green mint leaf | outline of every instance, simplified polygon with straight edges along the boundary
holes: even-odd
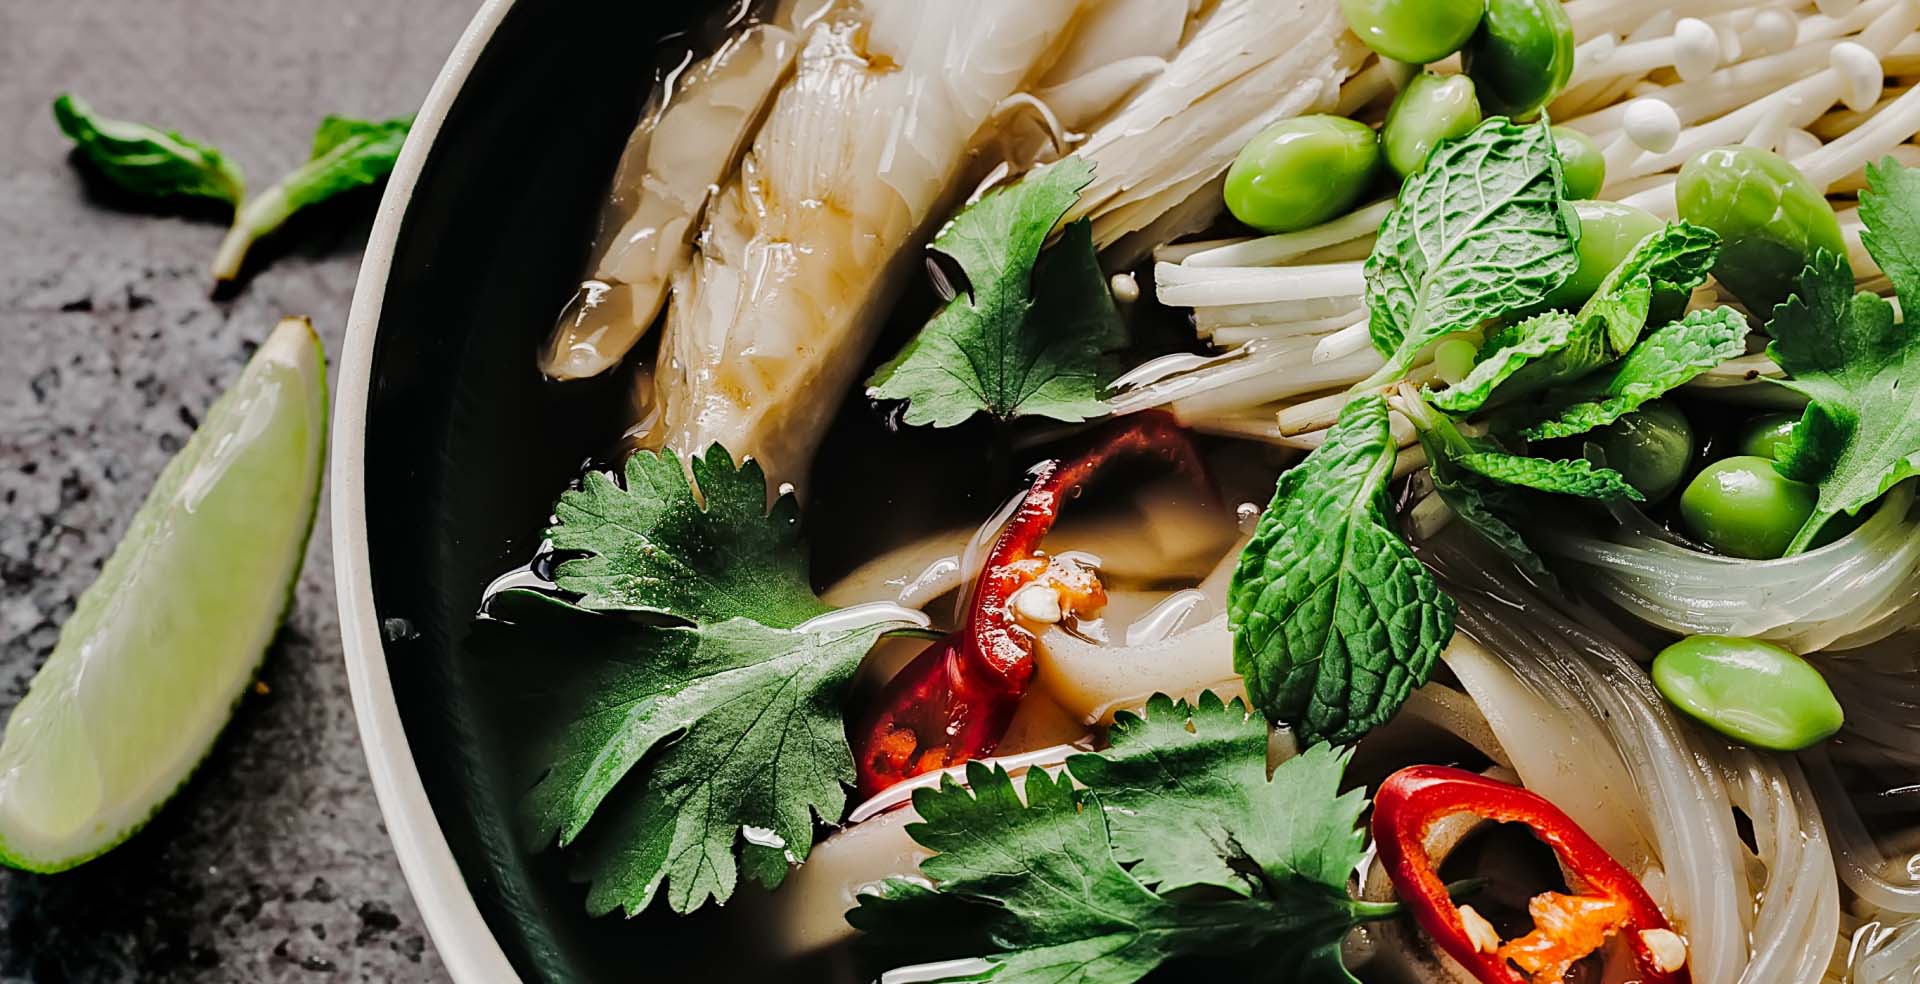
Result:
[[[1788,548],[1789,556],[1807,548],[1832,516],[1858,511],[1899,481],[1920,472],[1920,335],[1911,324],[1898,324],[1893,306],[1875,294],[1856,293],[1848,260],[1821,251],[1803,273],[1795,296],[1776,309],[1768,330],[1774,339],[1767,352],[1789,375],[1782,383],[1812,401],[1776,466],[1785,476],[1820,486],[1815,512]],[[1884,255],[1894,266],[1886,269],[1903,301],[1910,296],[1920,303],[1920,285],[1904,251],[1913,245],[1903,238],[1915,232],[1914,211],[1920,208],[1920,175],[1891,163],[1869,169],[1869,192],[1862,194],[1861,213],[1869,231],[1863,239],[1878,261]]]
[[[183,196],[211,198],[238,205],[244,194],[245,183],[241,168],[213,147],[155,127],[100,117],[82,98],[63,93],[53,102],[53,113],[61,131],[73,141],[82,155],[113,183],[129,191],[148,196]]]
[[[1744,355],[1749,327],[1744,317],[1730,308],[1697,311],[1648,335],[1621,360],[1604,372],[1582,380],[1569,391],[1556,394],[1558,403],[1544,418],[1523,428],[1522,433],[1531,440],[1544,440],[1578,435],[1608,425],[1726,361]]]
[[[960,969],[949,979],[1127,984],[1175,962],[1232,971],[1281,968],[1298,984],[1352,984],[1340,957],[1340,942],[1352,925],[1378,914],[1347,897],[1345,881],[1362,854],[1359,792],[1337,795],[1348,755],[1321,745],[1283,763],[1267,778],[1265,723],[1208,695],[1197,708],[1156,698],[1144,720],[1128,718],[1115,728],[1113,749],[1072,759],[1067,773],[1027,772],[1023,800],[1008,772],[976,762],[968,766],[968,787],[952,781],[916,793],[914,803],[923,820],[907,829],[922,846],[937,852],[920,865],[933,887],[896,880],[863,897],[847,919],[880,944],[925,961],[933,925],[951,946],[939,956],[971,956],[986,961],[980,975]],[[1180,872],[1168,880],[1210,885],[1225,876],[1233,893],[1155,890],[1145,873]],[[1162,824],[1152,837],[1127,813],[1144,809]],[[1208,880],[1193,881],[1183,875],[1197,866]]]
[[[1557,580],[1536,551],[1507,518],[1525,509],[1515,488],[1486,480],[1461,466],[1458,459],[1471,454],[1501,451],[1493,440],[1464,433],[1453,418],[1436,412],[1417,396],[1405,403],[1405,410],[1428,457],[1430,477],[1437,492],[1456,517],[1502,553],[1538,584],[1556,586]]]
[[[675,455],[641,452],[628,461],[626,489],[599,475],[562,497],[550,536],[559,550],[588,554],[558,565],[555,582],[594,609],[639,611],[688,623],[637,626],[629,649],[593,659],[578,671],[595,674],[594,698],[568,730],[547,773],[526,797],[522,816],[535,844],[572,842],[594,820],[596,848],[586,859],[590,910],[639,912],[663,891],[674,911],[686,912],[732,896],[740,869],[772,887],[785,876],[788,855],[803,860],[810,850],[815,822],[839,819],[855,770],[839,710],[846,686],[871,646],[898,621],[839,626],[805,620],[829,610],[807,590],[793,501],[785,496],[767,514],[765,479],[753,464],[737,466],[717,447],[691,465],[705,503],[696,499]],[[622,806],[603,810],[616,784],[622,786]]]
[[[1070,157],[988,194],[956,215],[933,243],[933,249],[953,259],[965,275],[966,285],[892,361],[880,367],[869,381],[871,397],[908,402],[904,420],[913,425],[954,426],[983,411],[1003,420],[1032,415],[1077,423],[1103,411],[1102,392],[1112,376],[1111,355],[1126,344],[1126,332],[1098,266],[1089,224],[1068,224],[1056,244],[1041,255],[1050,234],[1092,177],[1091,165],[1079,157]]]
[[[391,173],[411,125],[411,117],[378,122],[328,116],[317,129],[310,160],[243,203],[213,262],[215,280],[232,280],[238,276],[251,246],[303,209],[321,203],[347,191],[377,183]]]
[[[1320,448],[1280,477],[1275,495],[1240,558],[1228,592],[1235,661],[1255,704],[1269,719],[1292,725],[1303,741],[1349,742],[1392,717],[1412,689],[1427,682],[1438,654],[1451,635],[1456,608],[1390,523],[1387,486],[1397,455],[1384,399],[1366,395],[1350,402]]]
[[[1408,179],[1366,265],[1370,331],[1376,348],[1388,359],[1385,367],[1359,388],[1379,385],[1405,374],[1421,351],[1444,335],[1473,328],[1483,322],[1537,305],[1577,269],[1577,230],[1563,202],[1559,160],[1547,124],[1520,126],[1495,118],[1436,152],[1422,171]]]
[[[1584,459],[1553,460],[1494,452],[1480,452],[1461,456],[1457,462],[1462,468],[1496,482],[1528,488],[1538,491],[1606,501],[1621,498],[1644,502],[1644,496],[1628,484],[1619,472],[1606,468],[1599,468]]]
[[[1645,275],[1654,291],[1648,322],[1665,325],[1683,315],[1694,290],[1706,282],[1720,253],[1722,239],[1710,229],[1682,221],[1672,223],[1638,246],[1621,267],[1621,282]],[[1634,343],[1632,338],[1620,336],[1611,340],[1616,351],[1625,351]]]

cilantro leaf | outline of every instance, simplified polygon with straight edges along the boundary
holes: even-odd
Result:
[[[664,890],[671,908],[682,913],[731,897],[741,868],[771,887],[785,877],[787,854],[803,860],[810,850],[815,821],[839,818],[855,771],[839,707],[846,686],[873,643],[900,621],[834,626],[804,620],[829,610],[807,590],[793,502],[784,496],[767,515],[765,479],[752,463],[736,467],[718,446],[691,466],[706,503],[703,510],[674,455],[639,452],[628,461],[626,489],[599,475],[562,497],[550,536],[559,549],[588,554],[559,564],[554,579],[593,609],[637,611],[684,622],[642,626],[631,651],[583,670],[597,674],[594,696],[557,747],[552,767],[528,795],[522,811],[534,842],[571,842],[604,811],[594,830],[602,849],[587,858],[590,910],[639,912]],[[601,810],[617,784],[632,796],[623,809]]]
[[[216,149],[173,132],[145,125],[100,117],[83,99],[64,92],[53,102],[53,114],[62,132],[74,141],[80,154],[116,185],[140,195],[206,197],[238,205],[244,194],[245,182],[241,168]]]
[[[1384,399],[1365,395],[1350,402],[1322,445],[1280,477],[1275,494],[1241,556],[1228,592],[1235,665],[1256,705],[1269,719],[1292,725],[1305,741],[1352,741],[1393,716],[1412,688],[1426,683],[1439,652],[1452,634],[1455,608],[1388,520],[1387,486],[1397,455]]]
[[[1608,425],[1722,363],[1745,354],[1749,327],[1744,317],[1729,307],[1698,311],[1647,336],[1608,371],[1580,381],[1568,391],[1557,395],[1558,403],[1545,418],[1523,428],[1523,436],[1536,441],[1575,435]]]
[[[1020,416],[1041,416],[1075,423],[1104,411],[1102,393],[1112,374],[1110,355],[1126,344],[1126,334],[1097,262],[1090,227],[1085,221],[1068,224],[1056,245],[1041,255],[1050,233],[1092,177],[1092,165],[1079,157],[1070,157],[988,194],[955,216],[932,246],[958,263],[967,278],[966,290],[949,302],[895,358],[879,368],[868,382],[871,397],[907,401],[906,423],[952,427],[983,411],[1005,421]]]
[[[241,204],[215,258],[212,269],[216,280],[225,281],[237,278],[251,244],[280,227],[297,212],[350,190],[379,182],[393,169],[412,122],[410,117],[377,122],[328,115],[317,129],[309,161]]]
[[[1109,752],[1075,757],[1058,777],[1038,769],[1027,772],[1023,800],[1008,772],[976,762],[968,766],[968,788],[949,779],[913,798],[923,821],[907,828],[918,843],[937,852],[920,866],[934,886],[896,880],[863,897],[847,919],[882,942],[923,940],[931,912],[942,913],[941,928],[985,962],[978,975],[961,966],[948,979],[1126,984],[1175,963],[1210,962],[1248,968],[1286,968],[1286,980],[1309,984],[1354,981],[1340,959],[1340,941],[1354,924],[1395,910],[1349,899],[1344,882],[1363,854],[1357,825],[1364,801],[1358,792],[1336,796],[1348,755],[1322,746],[1287,761],[1266,777],[1266,727],[1239,704],[1223,705],[1209,694],[1196,709],[1157,697],[1144,720],[1123,718]],[[1234,893],[1155,891],[1142,872],[1184,871],[1194,864],[1232,880]],[[1157,835],[1120,825],[1136,807],[1159,819]],[[1179,763],[1178,771],[1155,766],[1161,754]]]
[[[1559,159],[1547,124],[1520,126],[1495,118],[1436,152],[1424,169],[1407,180],[1398,205],[1381,228],[1378,244],[1366,263],[1369,328],[1376,348],[1388,359],[1385,367],[1356,389],[1379,385],[1403,375],[1421,351],[1440,337],[1539,304],[1577,269],[1577,228],[1563,202]]]
[[[1550,493],[1562,494],[1605,501],[1621,498],[1644,502],[1644,495],[1627,483],[1620,473],[1612,469],[1597,467],[1585,459],[1553,460],[1494,452],[1481,452],[1461,456],[1457,462],[1462,468],[1494,481]]]

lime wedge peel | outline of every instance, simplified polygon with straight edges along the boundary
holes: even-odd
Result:
[[[327,419],[325,355],[307,319],[283,319],[161,475],[93,585],[87,589],[0,738],[0,862],[29,871],[55,872],[76,866],[120,844],[143,826],[201,763],[251,681],[291,601],[315,515],[324,461]]]

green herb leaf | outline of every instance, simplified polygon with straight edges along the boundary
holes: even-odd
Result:
[[[1898,325],[1893,307],[1877,295],[1856,292],[1848,260],[1821,251],[1802,274],[1797,295],[1776,309],[1768,330],[1774,339],[1768,353],[1790,376],[1780,383],[1808,397],[1811,402],[1776,466],[1787,477],[1820,485],[1815,512],[1788,548],[1789,556],[1807,548],[1832,516],[1858,511],[1899,481],[1920,472],[1920,335],[1911,323]],[[1869,189],[1861,197],[1861,213],[1868,229],[1862,240],[1891,279],[1902,301],[1920,303],[1920,274],[1907,254],[1920,230],[1920,174],[1891,161],[1868,168]]]
[[[562,496],[550,535],[559,549],[589,554],[558,565],[555,581],[593,608],[670,616],[689,624],[642,626],[634,651],[586,669],[598,676],[595,702],[584,708],[555,753],[554,766],[529,794],[522,812],[536,843],[573,841],[601,811],[614,786],[624,783],[630,804],[594,826],[602,848],[588,859],[590,910],[640,912],[663,888],[674,911],[686,912],[732,896],[740,868],[772,887],[787,871],[785,856],[807,857],[816,820],[838,820],[855,770],[839,707],[846,686],[872,644],[901,621],[835,626],[805,621],[829,610],[805,588],[804,551],[795,528],[796,507],[787,496],[765,515],[766,483],[757,465],[737,466],[717,446],[691,465],[706,505],[696,500],[675,455],[640,452],[629,459],[624,491],[602,475]]]
[[[1650,334],[1609,370],[1580,381],[1568,392],[1557,394],[1558,403],[1545,418],[1525,427],[1522,432],[1530,440],[1545,440],[1575,435],[1608,425],[1722,363],[1745,354],[1749,327],[1744,317],[1730,308],[1698,311]]]
[[[411,125],[411,117],[378,122],[330,116],[323,120],[316,132],[310,160],[248,200],[237,211],[233,225],[221,245],[212,267],[216,280],[225,281],[237,278],[252,243],[277,229],[296,213],[350,190],[379,182],[391,172]]]
[[[1490,439],[1465,434],[1451,416],[1436,412],[1417,394],[1404,403],[1404,411],[1414,425],[1429,462],[1429,475],[1438,494],[1456,516],[1508,558],[1538,584],[1553,586],[1558,582],[1533,547],[1506,517],[1520,513],[1525,508],[1514,488],[1487,480],[1461,466],[1460,459],[1471,454],[1500,452],[1499,446]]]
[[[1304,741],[1352,741],[1391,718],[1412,688],[1427,682],[1439,651],[1452,635],[1455,607],[1390,523],[1386,488],[1398,453],[1384,399],[1366,395],[1350,402],[1322,446],[1280,477],[1277,490],[1240,559],[1228,591],[1236,667],[1257,707],[1270,719],[1292,725]]]
[[[1112,377],[1111,355],[1126,344],[1126,333],[1098,264],[1088,223],[1068,224],[1057,244],[1041,256],[1049,235],[1092,177],[1092,166],[1079,157],[1070,157],[989,194],[956,215],[932,246],[958,263],[966,278],[966,285],[892,361],[879,368],[868,382],[873,398],[907,401],[907,424],[952,427],[983,411],[1003,420],[1036,415],[1073,423],[1104,411],[1103,390]]]
[[[207,197],[238,205],[244,194],[245,182],[241,169],[213,147],[172,132],[137,123],[113,120],[98,116],[86,102],[70,94],[60,94],[53,103],[53,112],[60,129],[74,141],[81,154],[109,179],[122,188],[142,195]]]
[[[1483,452],[1461,456],[1457,461],[1462,468],[1494,481],[1550,493],[1562,494],[1605,501],[1621,498],[1644,502],[1644,496],[1628,484],[1619,472],[1606,468],[1598,468],[1585,459],[1553,460],[1493,452]]]
[[[1496,118],[1436,152],[1424,170],[1408,179],[1366,265],[1370,331],[1376,348],[1387,357],[1387,365],[1357,389],[1380,385],[1403,375],[1423,349],[1441,337],[1538,304],[1577,269],[1577,229],[1563,204],[1560,165],[1547,124],[1520,126]]]
[[[1665,324],[1682,317],[1694,290],[1705,283],[1720,253],[1721,238],[1710,229],[1682,221],[1672,223],[1638,246],[1623,264],[1621,271],[1626,280],[1646,275],[1653,291],[1653,300],[1648,323]],[[1623,335],[1612,340],[1616,351],[1624,351],[1634,343]]]
[[[1288,980],[1306,984],[1354,981],[1340,959],[1340,942],[1352,925],[1396,910],[1349,899],[1344,881],[1363,855],[1357,823],[1365,802],[1357,792],[1336,796],[1348,756],[1321,745],[1289,760],[1266,777],[1266,726],[1237,703],[1225,706],[1209,695],[1197,709],[1156,698],[1145,721],[1123,717],[1108,753],[1075,757],[1067,769],[1089,788],[1078,792],[1066,773],[1027,772],[1024,803],[1007,771],[971,762],[967,789],[952,780],[914,795],[922,821],[907,828],[916,841],[937,853],[920,866],[934,887],[895,880],[861,901],[847,919],[881,943],[906,943],[922,961],[932,913],[943,936],[965,942],[958,954],[985,960],[978,974],[959,968],[949,979],[1128,984],[1172,963],[1226,966],[1228,970],[1286,968]],[[1233,893],[1153,891],[1153,876],[1196,869],[1228,880]],[[1145,809],[1162,824],[1152,837],[1126,813]],[[1201,884],[1178,874],[1167,880]],[[1178,769],[1156,767],[1163,757]]]

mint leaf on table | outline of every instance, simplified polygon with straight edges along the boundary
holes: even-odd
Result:
[[[600,474],[561,497],[549,536],[560,551],[585,553],[556,566],[554,581],[591,610],[636,612],[673,622],[641,628],[634,651],[589,669],[601,683],[557,749],[552,767],[528,795],[522,812],[536,843],[574,841],[596,816],[617,784],[633,798],[594,827],[599,849],[586,859],[590,910],[640,912],[663,890],[674,911],[687,912],[733,895],[740,867],[770,887],[785,877],[788,856],[803,861],[811,847],[815,820],[838,820],[855,772],[839,701],[860,662],[881,635],[906,623],[895,621],[809,628],[809,618],[831,611],[808,590],[794,502],[785,495],[766,513],[766,482],[757,464],[736,465],[718,445],[690,464],[705,504],[696,498],[676,454],[640,452],[628,459],[624,489]]]
[[[1196,708],[1156,697],[1143,720],[1122,714],[1106,752],[1075,757],[1057,777],[1037,768],[1025,774],[1024,801],[1007,771],[975,762],[968,765],[968,787],[947,778],[940,788],[917,790],[913,802],[923,821],[907,828],[920,845],[937,852],[920,865],[932,886],[895,879],[862,898],[847,919],[881,946],[927,959],[922,944],[934,927],[982,965],[953,968],[949,979],[1126,984],[1176,962],[1253,969],[1270,979],[1277,968],[1297,984],[1352,983],[1340,956],[1340,940],[1358,922],[1394,914],[1395,907],[1354,901],[1345,890],[1347,877],[1364,855],[1358,820],[1366,802],[1358,791],[1336,796],[1348,755],[1321,745],[1287,761],[1266,776],[1266,724],[1208,694]],[[1154,880],[1183,883],[1188,889],[1175,895]]]
[[[1290,724],[1304,741],[1352,741],[1391,718],[1413,688],[1427,682],[1439,652],[1451,636],[1456,608],[1390,523],[1387,487],[1398,453],[1384,399],[1365,395],[1349,403],[1321,446],[1280,476],[1274,498],[1261,517],[1232,577],[1228,598],[1235,664],[1255,704],[1270,720]]]
[[[115,185],[138,194],[160,197],[182,196],[210,198],[238,205],[244,195],[245,181],[241,168],[215,148],[177,133],[142,124],[103,118],[78,96],[62,94],[53,102],[53,114],[62,132],[74,141],[79,152]]]
[[[1920,333],[1911,321],[1896,324],[1896,311],[1887,301],[1871,293],[1856,293],[1848,260],[1821,251],[1802,274],[1796,296],[1776,309],[1768,330],[1774,339],[1767,352],[1789,375],[1779,383],[1804,395],[1811,401],[1776,467],[1787,477],[1819,485],[1817,508],[1787,550],[1788,556],[1805,550],[1834,515],[1857,512],[1898,482],[1920,472]],[[1869,190],[1862,194],[1860,211],[1867,228],[1862,241],[1893,283],[1905,311],[1919,311],[1920,283],[1920,267],[1913,263],[1914,237],[1920,236],[1920,174],[1890,161],[1868,167]]]
[[[412,122],[410,117],[377,122],[328,115],[317,129],[309,161],[240,204],[229,232],[220,245],[213,264],[213,273],[218,282],[238,277],[248,251],[257,240],[279,228],[296,213],[347,191],[376,183],[391,173]]]
[[[1069,223],[1056,244],[1042,253],[1050,234],[1092,177],[1092,165],[1079,157],[1069,157],[988,194],[958,213],[934,241],[932,248],[957,262],[967,282],[906,347],[869,379],[871,397],[906,401],[905,422],[916,425],[956,426],[982,411],[1002,420],[1031,415],[1077,423],[1104,411],[1103,390],[1114,374],[1111,356],[1126,344],[1126,333],[1097,262],[1089,223]]]
[[[1605,501],[1624,498],[1634,501],[1644,501],[1644,495],[1627,483],[1619,472],[1594,465],[1585,459],[1554,460],[1493,452],[1482,452],[1461,456],[1457,462],[1462,468],[1496,482],[1547,492]]]
[[[1387,359],[1386,366],[1356,389],[1380,385],[1404,375],[1421,352],[1442,336],[1538,305],[1577,269],[1577,227],[1563,201],[1559,159],[1546,122],[1521,127],[1496,118],[1437,151],[1423,170],[1408,179],[1366,265],[1369,329],[1375,346]]]
[[[1728,360],[1745,354],[1749,327],[1744,317],[1728,307],[1699,311],[1651,333],[1618,362],[1603,372],[1582,380],[1554,396],[1556,405],[1520,432],[1530,440],[1544,440],[1572,436],[1606,426]]]

